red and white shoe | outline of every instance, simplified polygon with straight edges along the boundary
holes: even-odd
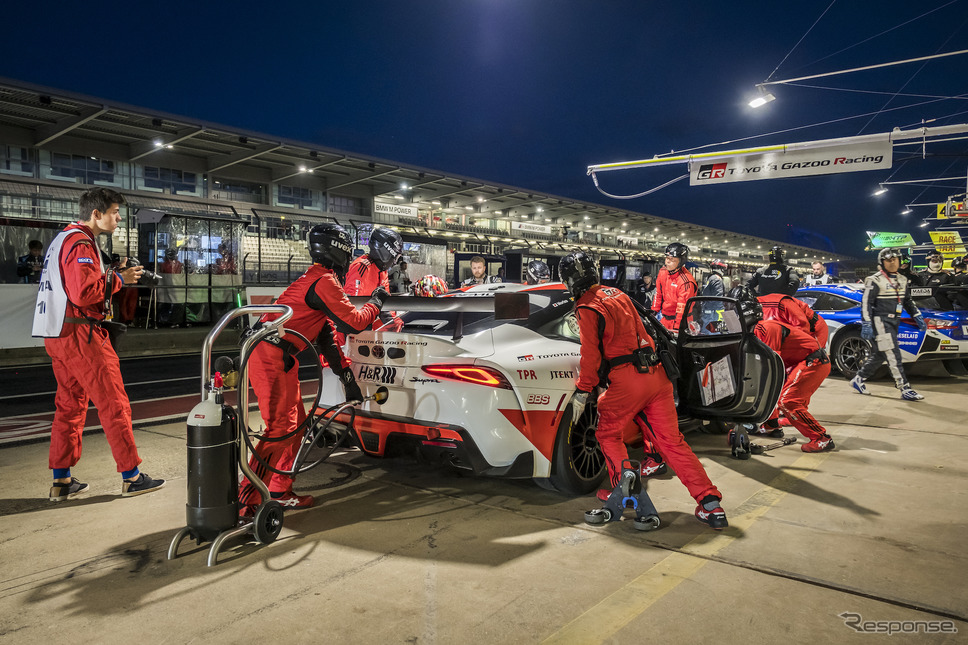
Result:
[[[613,490],[603,489],[599,489],[596,494],[597,499],[603,503],[607,501]]]
[[[801,445],[801,451],[809,453],[815,453],[829,451],[833,450],[835,447],[834,441],[827,435],[823,435],[820,437],[816,438],[805,444]]]
[[[646,478],[652,476],[657,476],[665,474],[668,470],[667,464],[663,461],[657,460],[650,456],[649,455],[641,465],[640,470],[640,478]]]
[[[283,493],[271,493],[272,500],[279,502],[282,507],[287,508],[308,508],[314,506],[314,497],[310,495],[297,495],[291,489]]]

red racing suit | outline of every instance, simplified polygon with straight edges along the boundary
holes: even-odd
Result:
[[[656,287],[651,309],[659,314],[663,325],[669,330],[678,330],[686,302],[692,297],[697,296],[698,288],[695,278],[683,265],[671,273],[664,267],[660,269],[656,282]]]
[[[827,432],[808,411],[809,401],[813,394],[820,386],[831,370],[829,359],[818,341],[807,333],[796,327],[789,326],[775,320],[764,320],[755,325],[754,334],[780,356],[786,366],[787,376],[778,403],[778,407],[770,419],[776,419],[782,413],[802,435],[812,440],[825,436]]]
[[[382,286],[389,294],[390,288],[387,272],[380,270],[378,266],[370,260],[369,255],[365,254],[351,261],[344,282],[344,291],[347,296],[358,296],[362,295],[369,296],[376,288]],[[380,322],[374,322],[373,329],[378,329],[393,320],[394,316],[387,314],[386,316],[380,315]],[[345,343],[345,334],[336,331],[335,340],[338,346],[343,347]],[[392,324],[383,331],[397,331]]]
[[[306,345],[293,335],[286,333],[278,345],[265,341],[259,342],[250,355],[248,364],[251,384],[259,402],[260,413],[266,428],[264,436],[268,438],[283,436],[293,431],[306,417],[299,384],[297,355]],[[377,305],[368,303],[358,310],[348,301],[334,272],[315,263],[304,274],[288,287],[274,304],[289,305],[293,310],[293,315],[285,324],[285,329],[295,331],[313,341],[326,325],[331,325],[344,333],[359,333],[371,324],[379,312]],[[270,466],[279,470],[291,470],[296,448],[303,437],[297,434],[289,439],[276,442],[261,441],[255,450]],[[271,492],[285,492],[291,489],[292,478],[268,471],[254,456],[248,465],[267,485]],[[239,495],[240,503],[251,505],[260,503],[258,490],[247,481],[243,481]],[[278,314],[265,314],[260,321],[270,321]]]
[[[629,458],[623,439],[623,430],[633,418],[647,444],[651,442],[687,488],[691,496],[699,502],[708,495],[722,497],[679,431],[672,384],[661,366],[652,367],[644,373],[628,362],[622,363],[622,359],[641,347],[654,349],[654,345],[629,297],[616,288],[595,285],[576,301],[576,314],[580,331],[580,370],[576,388],[589,393],[599,386],[607,388],[598,400],[599,423],[596,435],[604,453],[612,488],[619,483],[622,460]]]
[[[826,348],[829,334],[826,322],[810,307],[802,301],[794,297],[780,293],[774,293],[757,298],[763,307],[763,320],[776,320],[789,326],[798,328],[814,337],[822,347]]]
[[[58,261],[69,303],[60,337],[44,339],[45,348],[51,359],[57,386],[49,456],[49,468],[70,468],[79,461],[82,450],[82,436],[89,401],[93,401],[119,473],[132,470],[141,463],[134,440],[130,403],[123,385],[118,356],[110,343],[107,331],[82,319],[104,320],[106,296],[116,294],[124,284],[119,274],[115,274],[108,295],[106,274],[101,272],[100,250],[90,229],[82,224],[71,224],[64,230],[77,232],[64,241]]]

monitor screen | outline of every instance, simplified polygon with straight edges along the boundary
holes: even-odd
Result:
[[[640,279],[642,270],[641,267],[633,266],[626,266],[626,279],[633,281]]]
[[[617,273],[617,266],[604,266],[602,269],[602,279],[607,280],[615,280]]]

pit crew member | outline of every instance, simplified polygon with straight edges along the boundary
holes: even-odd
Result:
[[[774,246],[771,250],[769,256],[769,264],[758,269],[746,285],[758,296],[776,293],[783,293],[789,295],[794,295],[800,285],[798,273],[784,263],[786,253],[784,249],[779,246]]]
[[[674,331],[678,330],[682,315],[687,301],[697,294],[698,288],[695,279],[685,266],[688,259],[689,249],[686,245],[676,242],[668,245],[665,250],[665,266],[659,270],[652,308],[657,314],[666,328]]]

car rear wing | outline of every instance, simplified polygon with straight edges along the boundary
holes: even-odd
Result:
[[[435,297],[391,296],[384,302],[383,309],[387,311],[408,312],[454,312],[458,314],[455,327],[453,340],[458,340],[463,336],[463,313],[493,313],[496,320],[527,320],[530,315],[530,302],[528,293],[496,292],[478,295],[446,296]],[[369,296],[353,296],[348,299],[357,308],[369,302]]]

